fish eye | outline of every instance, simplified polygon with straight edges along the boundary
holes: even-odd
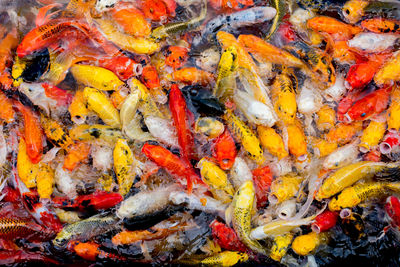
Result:
[[[361,117],[367,116],[366,115],[365,111],[364,113],[361,114]]]
[[[198,92],[196,89],[191,89],[190,91],[190,95],[195,96],[199,93]]]
[[[348,16],[350,14],[350,10],[349,9],[345,9],[344,11]]]

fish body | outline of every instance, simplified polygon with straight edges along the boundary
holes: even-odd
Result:
[[[302,177],[290,175],[286,175],[278,178],[273,181],[271,185],[269,197],[268,198],[270,203],[274,204],[278,204],[295,196],[295,194],[299,191],[300,187],[300,183],[303,181]]]
[[[260,167],[252,170],[252,179],[254,183],[255,187],[255,191],[257,200],[257,207],[261,207],[265,205],[268,201],[268,197],[266,193],[264,192],[268,192],[270,188],[272,182],[273,176],[271,170],[268,165],[263,167]]]
[[[373,182],[371,183],[365,183],[359,184],[349,187],[345,189],[338,195],[333,198],[329,203],[329,209],[332,211],[337,211],[346,208],[350,208],[354,207],[363,202],[371,198],[376,197],[389,193],[388,183]]]
[[[235,28],[247,26],[264,22],[273,19],[277,13],[276,9],[272,7],[262,6],[254,7],[239,11],[226,15],[220,15],[208,21],[202,33],[203,38],[207,38],[216,34],[220,30],[226,27],[235,29]]]
[[[17,48],[17,55],[20,57],[24,57],[29,54],[33,53],[34,51],[39,50],[56,41],[63,32],[69,29],[79,30],[83,34],[88,34],[88,27],[80,22],[74,21],[53,20],[45,24],[35,28],[25,35],[23,39]]]
[[[53,188],[55,181],[55,176],[54,171],[50,166],[49,164],[43,163],[39,163],[39,168],[36,179],[37,186],[37,190],[40,197],[40,198],[45,199],[50,199],[51,196],[53,192]]]
[[[287,136],[288,140],[288,149],[290,154],[294,155],[297,159],[301,159],[303,160],[307,158],[307,143],[304,131],[300,126],[295,124],[291,124],[286,127]]]
[[[307,21],[307,27],[317,32],[323,32],[332,35],[335,40],[348,40],[356,34],[361,32],[362,30],[360,27],[347,24],[333,18],[325,16],[317,16],[312,18]]]
[[[314,215],[309,217],[301,219],[293,220],[276,220],[269,223],[265,225],[260,226],[252,230],[250,236],[252,239],[257,240],[264,239],[268,237],[274,237],[282,235],[293,230],[298,227],[299,227],[303,225],[308,225],[312,223],[316,216]]]
[[[265,37],[265,40],[269,40],[274,34],[279,27],[283,18],[286,14],[286,5],[285,1],[279,0],[274,0],[272,3],[272,5],[275,9],[276,10],[276,14],[274,18],[273,19],[272,24],[268,32]]]
[[[391,101],[388,110],[386,114],[387,122],[387,127],[390,131],[390,129],[395,129],[397,132],[400,128],[400,88],[396,85],[393,89],[390,97]]]
[[[85,142],[77,142],[69,147],[67,150],[67,154],[64,160],[63,168],[67,170],[72,171],[80,164],[84,162],[88,157],[90,152],[90,148],[91,148],[89,144]]]
[[[71,118],[72,121],[77,124],[81,124],[85,122],[86,118],[89,113],[89,111],[86,105],[84,97],[83,90],[77,90],[72,100],[72,101],[68,108]]]
[[[355,161],[358,155],[358,145],[355,143],[351,143],[339,148],[335,151],[333,152],[324,159],[323,166],[326,169],[337,169],[347,165]]]
[[[32,163],[36,164],[41,160],[43,152],[43,134],[39,119],[33,111],[19,102],[15,100],[14,105],[21,114],[22,112],[24,124],[24,134],[26,145],[26,149],[28,156]]]
[[[244,148],[247,152],[250,158],[251,158],[260,164],[263,160],[263,151],[261,147],[260,142],[257,137],[248,126],[241,121],[238,117],[233,114],[233,112],[228,110],[224,116],[225,119],[228,124],[228,127],[233,134],[242,144]]]
[[[395,196],[391,196],[386,199],[385,210],[394,225],[398,227],[399,225],[400,227],[400,203],[399,199]]]
[[[223,248],[227,250],[243,252],[246,252],[247,249],[245,245],[243,245],[237,236],[237,235],[233,229],[227,226],[227,225],[216,220],[214,220],[210,225],[211,230],[212,228],[212,233],[213,237],[219,245]]]
[[[364,8],[368,6],[369,2],[370,1],[360,0],[348,0],[344,5],[342,10],[342,14],[346,21],[352,24],[354,24],[360,21],[364,15],[365,13]]]
[[[324,198],[328,198],[338,193],[347,187],[362,179],[365,179],[371,177],[377,173],[386,170],[394,169],[398,168],[396,164],[390,163],[391,164],[381,162],[361,161],[362,162],[353,163],[343,167],[337,170],[326,179],[325,180],[316,195],[316,199],[320,200]]]
[[[215,164],[203,157],[198,163],[196,167],[200,169],[201,176],[204,182],[211,188],[215,190],[220,190],[233,197],[234,191],[233,187],[229,181],[226,173]],[[216,191],[215,198],[217,199],[220,197]]]
[[[113,152],[114,168],[115,173],[117,177],[117,179],[119,186],[119,192],[122,196],[126,195],[129,191],[133,183],[135,176],[133,171],[134,165],[135,167],[133,154],[127,143],[125,139],[118,139]]]
[[[296,254],[303,256],[309,255],[310,254],[316,250],[325,240],[326,243],[327,235],[324,233],[318,233],[312,232],[307,234],[299,236],[295,238],[292,244],[292,248]]]
[[[205,18],[207,14],[207,1],[203,0],[201,2],[201,8],[199,16],[185,22],[176,22],[163,25],[153,29],[150,38],[158,41],[173,35],[179,34],[189,30],[191,30],[197,27]]]
[[[211,117],[200,117],[196,120],[195,125],[195,132],[204,134],[207,138],[211,139],[216,138],[221,135],[224,131],[225,129],[225,125],[224,127],[223,123],[216,119]]]
[[[331,129],[336,123],[336,113],[334,109],[327,105],[326,105],[322,107],[321,108],[317,113],[317,115],[316,124],[318,129],[322,131]]]
[[[72,239],[80,241],[84,241],[88,240],[97,235],[105,233],[115,228],[117,225],[118,218],[114,216],[109,216],[103,217],[96,215],[81,221],[67,225],[60,231],[52,242],[55,246],[60,247],[64,246]]]
[[[240,157],[236,157],[233,165],[231,169],[230,170],[230,180],[236,191],[241,185],[241,184],[245,182],[245,181],[252,180],[252,173],[249,167],[244,159]]]
[[[104,34],[107,38],[109,40],[119,47],[123,49],[132,53],[143,54],[152,54],[160,50],[161,46],[160,43],[151,40],[143,37],[135,37],[124,33],[120,31],[117,27],[111,20],[103,19],[97,19],[96,21],[99,25],[100,29]]]
[[[6,122],[6,123],[10,123],[14,121],[15,113],[12,106],[12,101],[6,97],[6,96],[2,91],[0,94],[0,104],[2,108],[0,111],[0,118]]]
[[[349,122],[356,120],[364,120],[369,118],[373,115],[378,114],[385,110],[388,104],[391,90],[392,90],[392,87],[388,87],[379,89],[367,95],[363,98],[354,103],[345,115],[346,120]]]
[[[82,141],[104,140],[111,142],[116,142],[118,138],[123,138],[120,130],[116,128],[109,126],[97,124],[93,125],[82,124],[74,127],[70,129],[69,134],[73,140]]]
[[[326,210],[320,214],[315,218],[315,222],[312,223],[311,228],[314,232],[318,233],[327,231],[334,227],[336,225],[338,218],[338,214],[329,210]]]
[[[303,42],[299,41],[299,42],[290,43],[284,48],[295,56],[302,60],[305,64],[307,68],[303,68],[307,74],[311,76],[312,80],[316,83],[320,85],[320,89],[324,90],[334,85],[336,80],[336,74],[335,69],[332,64],[332,58],[327,54],[322,51],[307,44]]]
[[[294,123],[295,116],[297,111],[296,95],[295,91],[297,87],[297,84],[294,84],[291,78],[286,74],[282,74],[277,76],[272,86],[272,92],[274,103],[275,112],[282,121],[282,122],[286,124],[290,124]]]
[[[201,264],[207,266],[233,266],[240,262],[246,262],[248,259],[248,255],[245,253],[229,251],[224,251],[206,258],[201,261]]]
[[[273,245],[271,249],[271,252],[270,257],[274,260],[280,262],[284,255],[286,254],[293,239],[293,235],[292,233],[288,233],[281,236],[276,236],[274,239]]]
[[[164,211],[168,208],[170,202],[169,197],[170,193],[176,189],[176,186],[170,186],[168,187],[163,187],[150,191],[141,191],[138,193],[125,199],[118,208],[116,212],[117,217],[121,219],[125,219],[126,218],[136,220],[140,220],[144,219],[149,216],[153,216],[158,213]]]
[[[284,50],[274,46],[260,38],[253,35],[240,35],[238,38],[239,43],[249,52],[254,53],[252,54],[257,54],[266,61],[276,64],[283,65],[291,67],[304,67],[304,63],[299,59],[288,52]]]
[[[257,128],[258,135],[261,143],[263,147],[267,148],[268,152],[269,152],[274,156],[278,157],[278,159],[281,159],[287,156],[288,156],[288,152],[286,148],[285,147],[282,137],[272,128],[260,125]]]
[[[233,97],[234,102],[250,122],[259,125],[263,125],[271,127],[276,123],[278,118],[276,114],[273,109],[273,106],[268,103],[266,104],[257,100],[249,94],[238,90]],[[290,99],[288,97],[288,103],[290,103]]]
[[[47,138],[50,139],[53,144],[60,147],[64,149],[67,149],[73,142],[69,135],[68,134],[62,127],[60,123],[53,119],[43,116],[41,118],[41,124],[45,133]]]
[[[391,48],[395,43],[398,38],[398,36],[391,34],[364,33],[360,33],[355,36],[350,40],[348,42],[349,47],[351,47],[363,52],[372,53],[379,53]]]
[[[25,140],[21,138],[18,147],[17,166],[18,174],[20,178],[27,188],[31,188],[36,186],[36,179],[38,174],[39,168],[38,164],[36,164],[32,163],[27,153],[27,149]]]
[[[193,158],[194,137],[189,125],[190,125],[189,118],[187,114],[187,108],[185,100],[182,93],[179,88],[175,83],[171,88],[169,95],[169,105],[172,115],[175,127],[177,131],[178,136],[178,140],[181,150],[181,155],[183,158],[188,160]]]
[[[223,170],[227,170],[231,169],[235,161],[235,160],[237,153],[235,143],[233,139],[228,130],[226,130],[215,140],[213,148],[213,155],[216,159],[219,165]]]
[[[70,69],[71,73],[78,82],[84,85],[89,87],[93,87],[99,90],[109,91],[117,89],[124,84],[113,72],[107,69],[95,66],[79,64],[74,64]]]
[[[247,181],[241,185],[235,194],[233,201],[233,227],[239,238],[247,247],[256,252],[265,255],[269,255],[268,249],[264,247],[257,241],[252,238],[250,234],[251,228],[251,216],[253,207],[253,203],[255,198],[255,192],[254,187],[252,181]]]
[[[386,122],[375,121],[371,121],[367,127],[366,130],[365,128],[361,137],[361,142],[359,146],[361,152],[365,152],[368,151],[377,146],[383,137],[385,133],[386,129]]]
[[[160,146],[145,144],[142,149],[142,151],[147,157],[158,165],[164,168],[175,177],[180,180],[185,177],[187,183],[188,191],[191,191],[192,187],[192,183],[201,180],[194,171],[192,167],[185,161],[181,159],[177,156],[168,150]]]
[[[372,57],[367,61],[362,62],[352,65],[349,70],[347,74],[345,83],[349,90],[359,89],[365,86],[374,79],[374,76],[390,56],[390,54],[377,54]]]
[[[235,75],[238,66],[237,59],[238,55],[237,54],[237,50],[235,46],[231,46],[227,48],[222,54],[220,60],[218,64],[217,71],[218,74],[215,87],[212,94],[222,101],[232,96],[234,90],[236,86]]]
[[[378,86],[381,86],[386,84],[390,85],[394,82],[400,80],[400,71],[399,73],[398,68],[400,61],[400,53],[394,53],[392,57],[387,60],[375,75],[373,79]]]
[[[361,22],[361,24],[362,28],[375,33],[394,33],[398,34],[400,32],[399,27],[400,29],[400,21],[398,20],[389,19],[383,18],[371,18],[373,19],[368,19]]]

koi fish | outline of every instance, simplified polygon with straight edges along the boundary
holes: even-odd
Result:
[[[91,210],[105,210],[115,206],[120,203],[123,199],[119,193],[113,193],[102,191],[96,191],[95,193],[88,195],[80,195],[74,199],[70,199],[66,197],[54,197],[52,200],[52,205],[55,207],[64,209],[67,208],[75,209],[80,211]]]
[[[235,143],[233,139],[228,130],[226,130],[215,140],[213,148],[213,155],[216,159],[219,165],[223,170],[227,170],[231,169],[235,161],[235,160],[237,153]]]
[[[206,158],[202,158],[195,167],[200,169],[201,177],[204,183],[208,185],[215,198],[224,202],[230,202],[230,197],[232,197],[234,193],[233,187],[228,179],[228,175],[221,169],[215,164]]]
[[[254,160],[260,164],[263,160],[263,151],[261,147],[260,142],[257,137],[248,126],[241,121],[238,117],[234,115],[232,111],[228,110],[227,111],[224,116],[224,118],[227,122],[229,130],[233,133],[234,137],[241,142],[244,148],[247,152],[250,158]]]
[[[252,179],[254,183],[257,202],[257,207],[261,207],[266,205],[267,204],[268,198],[266,192],[268,192],[270,188],[273,179],[271,169],[267,166],[258,168],[252,170]]]
[[[339,169],[325,179],[322,185],[318,191],[315,197],[318,201],[324,198],[328,198],[338,193],[347,187],[362,179],[365,179],[371,177],[377,173],[382,172],[386,172],[400,168],[394,163],[373,162],[369,161],[361,161],[359,162],[350,164]]]
[[[70,69],[71,73],[78,82],[84,85],[89,87],[93,87],[99,90],[103,90],[108,91],[115,90],[125,84],[111,71],[100,67],[88,65],[78,64],[74,64]]]
[[[185,22],[176,22],[162,25],[152,30],[150,37],[153,41],[154,40],[158,41],[174,35],[180,34],[186,31],[192,30],[193,29],[200,25],[205,18],[207,14],[207,1],[203,0],[201,2],[201,8],[199,16],[189,20]]]
[[[242,244],[234,230],[223,223],[220,222],[216,220],[214,220],[210,225],[212,232],[213,237],[219,245],[223,248],[227,250],[243,252],[246,252],[247,249],[245,245]]]
[[[330,34],[334,40],[349,40],[353,36],[361,32],[363,30],[357,26],[353,26],[339,21],[339,20],[330,17],[324,16],[317,16],[312,18],[307,21],[307,27],[317,32],[324,32]]]
[[[120,117],[118,110],[112,105],[108,97],[104,93],[97,89],[89,87],[85,87],[83,92],[84,100],[87,104],[87,107],[93,111],[102,119],[104,123],[112,127],[117,128],[121,128],[121,124]]]
[[[169,96],[169,105],[177,132],[178,136],[178,141],[180,146],[181,152],[181,156],[184,160],[188,160],[192,159],[194,155],[192,150],[194,146],[194,140],[192,132],[189,125],[189,118],[187,114],[187,108],[185,100],[182,93],[177,85],[173,84],[170,91]]]
[[[299,59],[286,51],[274,46],[263,40],[253,35],[240,35],[238,38],[239,43],[249,52],[260,55],[260,57],[269,62],[290,67],[303,67],[304,63]]]
[[[43,48],[56,41],[63,32],[69,29],[77,30],[88,36],[89,29],[86,25],[76,21],[53,20],[45,24],[35,28],[25,35],[23,39],[17,48],[17,55],[20,57],[24,57],[32,53],[37,50]]]
[[[368,19],[361,22],[361,26],[362,28],[375,33],[399,33],[400,31],[400,21],[390,19],[380,18],[371,18],[373,19]]]
[[[128,193],[133,183],[135,178],[135,174],[133,170],[136,164],[133,154],[127,143],[125,139],[118,139],[113,152],[114,168],[115,173],[117,177],[117,179],[119,186],[119,192],[123,197]]]
[[[26,150],[29,157],[32,163],[36,164],[41,160],[43,152],[43,134],[41,126],[39,120],[33,112],[32,110],[22,104],[18,101],[14,101],[14,105],[17,110],[22,114],[24,122],[24,133],[26,145]]]
[[[145,144],[142,149],[142,151],[147,157],[158,165],[164,168],[174,176],[178,179],[186,178],[187,188],[189,192],[191,191],[193,186],[192,183],[201,181],[200,177],[196,174],[193,169],[186,161],[181,159],[168,150],[160,146]]]
[[[280,262],[284,255],[286,254],[289,247],[292,242],[293,238],[293,234],[292,233],[288,233],[282,236],[276,236],[274,239],[273,245],[271,248],[271,252],[270,257],[274,260]]]
[[[312,232],[307,234],[298,236],[295,238],[292,244],[292,248],[295,253],[302,256],[305,256],[310,254],[318,248],[322,243],[326,243],[328,241],[328,237],[326,233],[320,233]]]
[[[150,35],[151,31],[151,25],[145,18],[143,12],[133,6],[125,7],[118,5],[118,7],[111,10],[111,15],[116,22],[122,27],[125,32],[134,36],[141,37],[145,37]]]
[[[251,216],[253,207],[253,203],[255,198],[255,193],[254,186],[252,181],[247,181],[241,185],[235,194],[233,200],[233,227],[240,240],[242,241],[244,245],[258,253],[265,255],[269,255],[269,250],[263,246],[251,236],[250,232],[251,228]]]
[[[379,89],[367,95],[363,98],[354,103],[354,105],[349,109],[345,115],[346,122],[350,122],[360,120],[364,120],[369,118],[373,115],[378,114],[385,110],[388,104],[389,100],[390,93],[393,87],[387,87],[385,88]]]
[[[400,224],[400,219],[399,215],[400,209],[400,203],[399,199],[395,196],[391,196],[386,199],[385,210],[394,225],[398,227]]]
[[[84,259],[92,261],[96,261],[96,259],[104,259],[121,261],[125,261],[126,259],[127,258],[113,253],[106,252],[100,248],[100,245],[94,242],[86,242],[74,241],[70,241],[67,246],[69,250],[73,250],[76,254]]]
[[[318,234],[318,233],[327,231],[334,227],[336,225],[338,217],[338,214],[329,210],[325,210],[324,212],[320,214],[315,218],[315,222],[312,223],[311,228],[314,232]]]
[[[219,121],[211,117],[200,117],[196,120],[195,124],[195,128],[194,128],[196,133],[201,133],[205,135],[206,137],[211,139],[216,138],[222,134],[225,130],[225,126]]]
[[[369,183],[364,183],[355,185],[347,188],[343,190],[340,194],[332,198],[329,204],[329,209],[332,211],[337,211],[346,208],[350,208],[354,207],[363,202],[371,198],[387,194],[391,192],[398,192],[399,188],[399,183],[367,182]]]
[[[272,181],[271,185],[270,190],[271,191],[268,197],[269,202],[272,204],[278,204],[293,197],[299,190],[300,188],[300,184],[303,180],[302,177],[293,175],[286,175],[278,178],[273,181]]]
[[[57,235],[52,242],[56,247],[61,247],[66,246],[71,239],[79,241],[85,241],[97,235],[105,233],[113,229],[117,226],[118,218],[114,216],[109,216],[103,217],[99,215],[93,216],[75,223],[70,224],[64,227]]]

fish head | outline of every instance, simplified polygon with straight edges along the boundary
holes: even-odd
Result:
[[[400,201],[397,197],[393,196],[391,196],[387,198],[385,206],[385,210],[388,215],[391,219],[395,225],[400,225]]]

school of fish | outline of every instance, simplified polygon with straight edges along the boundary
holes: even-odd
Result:
[[[127,264],[229,266],[244,263],[266,266],[322,266],[352,257],[385,263],[385,257],[355,251],[356,246],[380,253],[375,244],[399,245],[400,236],[400,3],[395,1],[345,0],[71,0],[16,0],[0,2],[0,64],[0,265],[37,262],[55,265]],[[388,258],[400,263],[399,253]]]

